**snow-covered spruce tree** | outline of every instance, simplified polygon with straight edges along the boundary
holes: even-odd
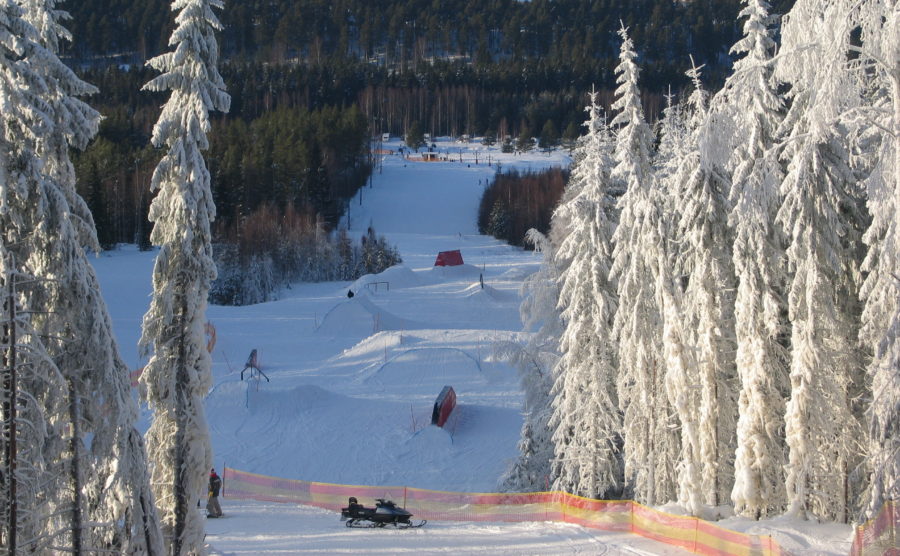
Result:
[[[870,490],[865,509],[865,516],[872,518],[876,516],[886,501],[892,500],[896,502],[900,499],[900,433],[897,429],[900,422],[900,311],[895,311],[893,319],[875,353],[871,367],[873,399],[870,410],[868,458],[872,469]],[[894,294],[900,297],[900,278]],[[900,257],[900,252],[895,251],[895,256]],[[900,194],[896,199],[900,202]]]
[[[858,66],[866,92],[864,104],[856,112],[847,115],[848,124],[860,145],[875,144],[866,157],[868,175],[866,181],[868,207],[873,221],[863,237],[868,249],[863,266],[866,277],[861,292],[865,305],[862,317],[861,341],[874,354],[867,370],[871,379],[872,401],[868,412],[869,443],[867,450],[871,474],[870,490],[864,508],[864,517],[874,517],[886,500],[900,501],[900,410],[900,292],[900,10],[896,2],[872,1],[856,4],[846,24],[860,27],[859,43],[845,43],[841,48],[858,54]]]
[[[66,391],[65,379],[45,352],[39,335],[35,333],[30,321],[33,312],[19,303],[29,297],[21,294],[36,285],[33,277],[21,274],[11,254],[0,244],[0,336],[4,364],[0,376],[0,414],[2,428],[0,439],[0,512],[0,531],[6,551],[11,554],[49,553],[60,540],[56,530],[48,521],[60,507],[58,494],[52,487],[57,473],[52,464],[58,459],[65,445],[57,423],[67,421],[66,397],[59,394]]]
[[[176,12],[176,27],[168,43],[176,49],[147,62],[162,74],[145,85],[145,90],[172,92],[153,130],[152,143],[167,150],[152,176],[151,189],[159,191],[150,208],[149,218],[154,224],[150,241],[160,247],[153,273],[154,292],[151,305],[144,318],[141,344],[145,352],[153,353],[141,377],[146,398],[154,414],[147,436],[147,447],[151,460],[151,473],[157,507],[160,512],[169,553],[176,556],[202,552],[203,518],[194,505],[205,493],[205,480],[212,461],[211,448],[202,400],[211,385],[210,360],[204,335],[205,312],[210,284],[217,274],[212,258],[210,227],[215,211],[211,193],[209,173],[201,151],[208,148],[209,110],[228,111],[230,101],[217,68],[218,54],[214,32],[221,28],[212,8],[222,8],[221,0],[174,0],[172,10]]]
[[[52,123],[41,136],[35,148],[43,163],[44,178],[40,183],[44,216],[30,236],[33,245],[27,263],[43,286],[34,292],[32,305],[50,308],[35,315],[34,324],[42,333],[48,354],[66,377],[69,421],[76,424],[65,454],[53,461],[61,484],[49,488],[58,493],[57,507],[63,510],[47,522],[58,531],[72,530],[70,537],[62,543],[76,550],[114,549],[123,553],[152,553],[161,551],[158,522],[153,508],[144,449],[130,440],[136,433],[137,405],[131,394],[127,367],[119,355],[99,285],[81,245],[97,248],[95,228],[87,206],[76,192],[74,170],[69,157],[69,147],[83,148],[96,133],[100,115],[76,96],[93,93],[96,89],[77,78],[57,57],[59,41],[70,37],[59,21],[66,14],[55,9],[56,0],[21,0],[26,19],[33,24],[42,47],[32,55],[35,70],[42,80],[48,117]],[[83,439],[90,437],[88,450]]]
[[[619,222],[614,234],[614,247],[611,277],[616,280],[619,302],[614,328],[618,342],[619,368],[617,382],[618,401],[623,414],[625,489],[638,501],[649,504],[664,503],[674,498],[676,481],[673,467],[680,449],[671,407],[666,396],[664,378],[665,370],[662,358],[662,317],[655,291],[661,265],[666,263],[664,239],[660,233],[663,198],[651,172],[650,157],[652,133],[643,116],[637,83],[638,69],[634,61],[636,56],[626,30],[622,28],[619,32],[623,39],[619,65],[616,69],[618,87],[613,108],[619,112],[610,124],[618,128],[614,157],[615,165],[611,177],[625,185],[625,193],[618,201]]]
[[[854,104],[852,81],[843,56],[829,56],[829,45],[840,42],[842,22],[816,0],[797,2],[782,30],[784,53],[777,69],[778,76],[791,85],[790,97],[792,104],[785,120],[786,131],[782,156],[789,163],[781,189],[783,200],[777,217],[788,238],[787,260],[792,277],[788,290],[788,305],[791,324],[791,395],[787,404],[785,431],[789,451],[786,473],[788,512],[793,515],[847,521],[859,486],[851,483],[851,473],[861,460],[861,427],[850,401],[861,381],[864,362],[858,346],[859,304],[857,296],[861,245],[861,228],[865,225],[858,180],[848,165],[849,155],[844,139],[848,130],[835,118],[850,104]]]
[[[137,479],[119,461],[129,453],[121,449],[120,430],[136,420],[136,406],[129,393],[124,366],[117,363],[108,320],[96,287],[73,228],[76,224],[65,195],[52,170],[56,161],[48,154],[54,144],[59,151],[67,149],[65,134],[80,134],[88,138],[96,129],[96,120],[91,121],[89,108],[82,119],[66,111],[72,107],[61,99],[81,86],[67,81],[75,76],[61,63],[53,49],[43,47],[44,36],[25,20],[25,11],[13,1],[0,2],[0,74],[0,97],[5,105],[2,134],[2,191],[0,213],[3,241],[25,273],[33,277],[31,287],[22,290],[22,305],[37,310],[32,322],[41,339],[34,344],[34,352],[46,353],[63,373],[66,382],[59,384],[40,379],[29,386],[32,397],[40,402],[53,427],[45,436],[40,450],[50,478],[40,485],[40,496],[49,512],[36,518],[42,521],[43,538],[55,546],[69,546],[75,551],[86,551],[101,545],[105,549],[142,550],[141,540],[131,543],[141,525],[131,529],[132,519],[141,515],[131,511],[131,496],[148,485],[146,475],[134,484],[123,484],[123,480]],[[90,453],[82,445],[88,434],[92,440]],[[96,469],[96,476],[87,481],[88,469]]]
[[[555,250],[548,238],[535,229],[530,229],[526,235],[526,241],[532,244],[536,253],[542,254],[542,262],[538,271],[524,280],[521,290],[523,300],[520,307],[520,315],[525,333],[532,332],[525,345],[515,342],[497,342],[493,349],[497,356],[510,362],[518,369],[524,393],[524,419],[519,444],[519,455],[500,480],[501,491],[528,492],[547,490],[550,476],[550,463],[553,456],[552,432],[549,427],[549,421],[552,414],[550,391],[552,387],[552,371],[559,359],[559,343],[563,329],[560,311],[557,307],[559,297],[558,274],[553,258]]]
[[[780,513],[785,505],[783,415],[788,386],[788,355],[783,343],[787,330],[785,301],[784,239],[774,219],[780,202],[779,189],[783,173],[775,148],[776,136],[784,111],[784,102],[778,91],[772,60],[775,48],[768,4],[762,0],[746,0],[739,17],[746,18],[743,38],[732,47],[731,52],[743,56],[735,62],[734,71],[712,102],[710,111],[715,123],[712,132],[721,149],[714,157],[727,158],[732,180],[729,221],[733,236],[733,262],[738,281],[735,300],[736,364],[740,385],[735,462],[735,481],[730,495],[737,513],[757,519]]]
[[[40,376],[27,377],[25,359],[44,352],[40,338],[30,333],[28,345],[22,339],[31,320],[15,318],[11,313],[18,309],[32,310],[32,293],[45,284],[35,282],[27,265],[33,250],[33,239],[39,232],[35,229],[47,218],[46,201],[43,197],[42,165],[35,151],[40,139],[52,126],[48,116],[49,108],[44,99],[44,84],[29,56],[41,49],[35,29],[24,21],[22,9],[11,0],[3,0],[0,4],[0,100],[4,107],[0,127],[0,249],[2,260],[4,330],[3,335],[4,364],[2,505],[4,545],[12,552],[41,551],[56,540],[54,525],[46,522],[53,513],[66,511],[56,496],[43,490],[46,484],[53,484],[54,472],[47,467],[48,462],[60,461],[65,450],[61,424],[57,430],[52,423],[66,421],[65,384],[54,368]],[[24,278],[31,282],[27,288],[17,288],[10,301],[8,289],[14,280]],[[38,400],[30,406],[13,400],[14,390],[20,399]],[[15,432],[16,425],[23,424],[23,415],[32,426]],[[28,473],[23,470],[24,464],[30,466]]]
[[[672,240],[677,224],[678,210],[663,211],[660,225],[665,244],[656,278],[655,293],[663,322],[661,343],[666,394],[679,420],[680,450],[677,461],[673,462],[677,480],[677,501],[691,514],[698,515],[701,508],[701,470],[699,409],[700,405],[698,369],[694,353],[684,326],[684,289],[682,280],[675,278],[674,267],[679,255],[678,243]],[[660,147],[654,158],[654,177],[665,200],[664,206],[676,207],[675,203],[681,202],[682,187],[679,180],[685,172],[681,167],[689,161],[696,163],[697,125],[692,130],[689,124],[698,118],[691,118],[690,103],[673,103],[674,98],[670,93],[660,126]],[[702,100],[703,90],[698,88],[693,93]]]
[[[655,295],[662,319],[661,356],[665,362],[664,381],[666,394],[679,420],[680,452],[673,463],[677,481],[676,497],[679,503],[691,514],[698,515],[702,504],[700,493],[701,476],[698,410],[700,403],[696,361],[684,329],[683,306],[683,282],[674,278],[674,261],[678,253],[678,243],[671,239],[677,223],[676,210],[662,211],[661,233],[665,243],[662,262],[659,266],[655,285]],[[662,120],[658,123],[659,146],[653,158],[654,179],[664,200],[663,206],[673,206],[679,199],[679,170],[683,162],[696,148],[696,131],[689,128],[690,113],[688,103],[676,102],[671,91],[667,96]]]
[[[75,172],[69,156],[69,146],[82,149],[97,132],[100,116],[96,111],[78,97],[90,95],[97,92],[96,88],[80,79],[64,65],[53,63],[40,69],[44,74],[49,88],[46,99],[53,107],[53,118],[57,125],[53,133],[43,139],[40,154],[45,163],[45,172],[55,181],[65,194],[74,226],[83,245],[94,250],[98,249],[93,218],[87,204],[75,190]],[[68,13],[57,8],[58,0],[17,0],[25,11],[24,17],[37,31],[40,44],[54,57],[58,55],[61,41],[73,41],[72,35],[63,25],[63,21],[70,18]]]
[[[694,86],[686,106],[689,151],[682,157],[669,189],[674,218],[668,237],[673,238],[669,248],[674,265],[675,289],[684,284],[683,299],[680,304],[684,338],[691,353],[684,356],[697,368],[683,376],[668,376],[670,402],[677,407],[682,427],[682,462],[686,470],[695,465],[700,473],[700,482],[693,485],[694,478],[686,476],[680,480],[679,501],[686,495],[690,500],[696,493],[703,504],[717,508],[728,497],[732,486],[736,408],[735,400],[736,386],[734,363],[734,273],[731,261],[731,239],[727,224],[729,182],[723,169],[725,161],[716,161],[707,145],[716,142],[716,129],[708,117],[705,92],[700,81],[699,69],[693,68],[687,72]],[[696,426],[697,453],[689,454],[687,446],[692,420]],[[683,398],[695,396],[697,405],[684,402]],[[675,315],[667,308],[666,320]],[[697,457],[692,463],[685,460],[691,457]],[[688,506],[693,513],[700,509]],[[671,372],[678,366],[669,366]]]
[[[616,289],[609,277],[613,225],[609,219],[612,203],[607,191],[611,166],[608,132],[597,101],[597,93],[591,94],[585,155],[573,171],[573,179],[583,181],[579,194],[557,209],[571,224],[571,231],[559,247],[559,256],[571,262],[559,277],[560,292],[559,306],[565,327],[560,344],[561,357],[554,371],[551,429],[553,430],[554,457],[551,476],[554,489],[592,498],[619,496],[622,488],[620,418],[615,392],[616,349],[611,329],[616,307]]]
[[[671,91],[665,97],[667,106],[663,109],[662,116],[657,125],[656,132],[659,138],[659,145],[653,157],[653,171],[656,179],[663,183],[668,184],[676,173],[679,165],[690,147],[689,135],[685,118],[685,105],[676,101],[676,97]]]

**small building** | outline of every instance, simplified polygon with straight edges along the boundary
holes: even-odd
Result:
[[[438,253],[434,266],[456,266],[464,264],[460,250],[451,250],[449,251],[443,251]]]
[[[422,160],[426,162],[430,162],[437,161],[438,157],[437,158],[438,153],[429,151],[430,152],[423,152],[422,155]]]
[[[390,137],[390,133],[383,133],[382,136],[382,142],[386,142],[390,141],[391,135]]]

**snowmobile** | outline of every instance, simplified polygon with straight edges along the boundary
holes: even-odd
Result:
[[[341,513],[341,520],[346,522],[347,527],[365,528],[380,527],[392,525],[398,528],[417,528],[426,524],[426,519],[416,524],[409,520],[413,515],[404,509],[396,506],[393,501],[382,499],[376,499],[376,508],[367,508],[358,503],[357,497],[350,497],[348,507],[342,508]]]

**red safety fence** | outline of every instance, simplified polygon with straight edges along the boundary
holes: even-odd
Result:
[[[856,532],[851,550],[851,556],[900,556],[900,547],[898,547],[900,524],[900,514],[897,510],[895,501],[887,501],[882,507],[874,518],[856,528]]]
[[[632,533],[699,554],[713,556],[777,556],[785,553],[770,536],[749,535],[725,529],[696,518],[665,513],[628,500],[608,501],[588,499],[561,492],[515,493],[468,493],[446,492],[404,487],[342,485],[277,478],[245,472],[226,467],[223,475],[224,481],[223,497],[309,505],[337,511],[346,506],[349,497],[353,496],[363,501],[381,498],[393,500],[420,519],[480,522],[533,522],[549,521],[571,523],[598,530]]]

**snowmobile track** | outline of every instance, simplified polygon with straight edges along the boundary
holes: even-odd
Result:
[[[350,519],[345,522],[346,527],[351,528],[385,528],[389,525],[392,525],[396,529],[406,529],[419,528],[423,526],[427,523],[427,520],[422,520],[418,523],[413,523],[409,522],[405,523],[397,522],[390,523],[380,522],[373,522],[363,519]]]

